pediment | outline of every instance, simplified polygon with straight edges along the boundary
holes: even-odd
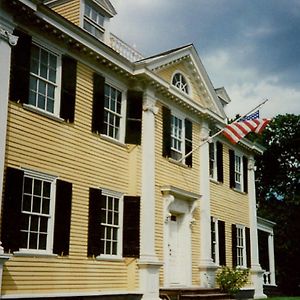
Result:
[[[139,61],[138,63],[146,64],[147,68],[149,69],[166,82],[170,83],[170,90],[179,90],[174,86],[172,84],[172,79],[174,74],[178,72],[182,74],[187,80],[189,87],[189,92],[187,96],[202,107],[212,111],[223,118],[226,117],[221,99],[218,96],[196,51],[193,45],[188,45],[179,48],[173,49]]]
[[[109,0],[92,0],[92,2],[93,2],[99,6],[107,13],[108,13],[108,16],[111,17],[115,16],[117,13],[115,9]]]

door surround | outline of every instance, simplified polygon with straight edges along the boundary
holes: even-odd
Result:
[[[202,197],[198,194],[194,193],[169,185],[167,186],[162,186],[161,191],[163,196],[164,206],[164,237],[163,241],[164,245],[164,287],[185,286],[185,287],[192,286],[192,246],[191,225],[195,223],[193,216],[194,209],[199,205],[198,200]],[[178,222],[178,241],[179,248],[176,249],[181,256],[178,261],[180,273],[177,278],[179,282],[172,282],[172,278],[174,278],[174,274],[171,276],[170,251],[170,245],[169,240],[170,236],[171,216],[177,216]]]

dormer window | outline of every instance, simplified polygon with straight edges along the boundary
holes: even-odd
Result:
[[[83,28],[97,38],[101,40],[103,39],[104,31],[104,22],[105,18],[103,14],[88,3],[85,3],[84,18],[83,24]]]
[[[172,85],[173,85],[183,92],[187,94],[189,94],[189,87],[187,81],[184,76],[180,73],[175,73],[172,80]]]

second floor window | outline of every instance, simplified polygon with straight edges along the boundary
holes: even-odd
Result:
[[[104,134],[118,140],[120,139],[120,127],[122,115],[121,116],[122,100],[122,93],[118,90],[111,86],[107,84],[105,84],[104,99]]]
[[[238,155],[235,154],[235,167],[234,174],[235,184],[235,188],[238,190],[242,190],[243,181],[242,170],[242,157]]]
[[[183,120],[173,115],[171,117],[171,157],[177,160],[179,160],[182,156],[184,152],[184,145],[183,141],[184,141],[183,121]]]
[[[83,24],[83,28],[98,39],[102,39],[103,38],[104,30],[104,16],[97,10],[93,7],[87,3],[85,3],[84,17]]]
[[[210,178],[213,178],[213,180],[216,176],[216,172],[217,168],[216,161],[217,160],[216,155],[216,146],[214,142],[213,142],[209,144],[209,168]]]
[[[32,44],[31,49],[30,77],[30,84],[29,99],[28,104],[33,106],[39,109],[47,112],[53,114],[59,114],[59,106],[57,93],[58,81],[58,76],[59,74],[58,69],[59,61],[59,57],[51,52],[48,51],[43,48],[36,45],[37,44]]]

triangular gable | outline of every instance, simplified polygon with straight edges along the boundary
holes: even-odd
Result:
[[[137,64],[142,64],[161,78],[170,83],[170,89],[176,88],[171,84],[171,76],[175,70],[177,70],[187,77],[193,91],[189,96],[202,107],[209,109],[223,118],[226,118],[222,103],[217,94],[200,59],[197,52],[192,44],[169,50],[147,58],[138,61]]]
[[[112,17],[116,15],[117,13],[115,9],[109,0],[91,0],[98,5],[107,13],[108,13],[109,17]]]

